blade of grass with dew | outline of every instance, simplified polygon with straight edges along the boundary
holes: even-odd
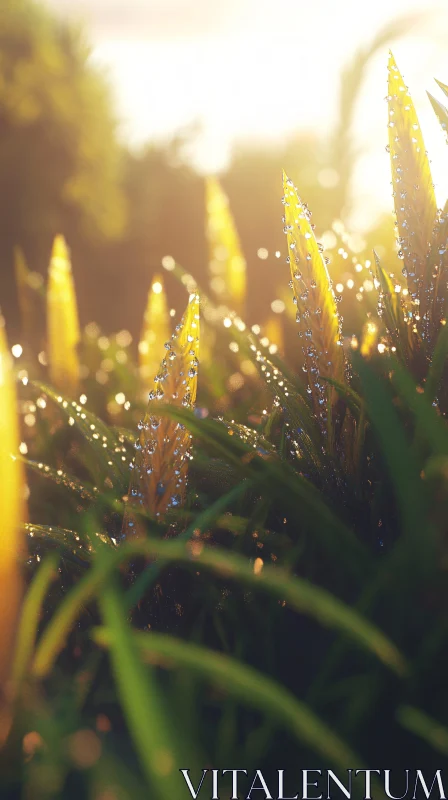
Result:
[[[181,542],[188,542],[198,532],[203,533],[209,528],[213,526],[227,507],[233,502],[243,495],[248,490],[249,486],[241,482],[229,492],[223,496],[195,517],[192,523],[187,527],[185,531],[176,537],[176,541]],[[139,575],[133,585],[128,591],[126,595],[126,606],[129,610],[136,606],[143,596],[154,583],[165,565],[163,561],[159,561],[146,566],[144,572]]]
[[[286,433],[291,450],[299,459],[304,455],[310,466],[318,470],[322,469],[325,455],[322,451],[321,432],[316,420],[307,402],[278,367],[260,350],[254,346],[253,361],[257,367],[260,376],[272,394],[274,407],[281,408],[284,413],[286,421]]]
[[[390,367],[391,383],[405,403],[408,410],[415,416],[416,426],[415,436],[419,438],[424,436],[434,454],[448,455],[448,430],[444,418],[439,416],[423,391],[418,392],[418,388],[410,374],[403,368],[397,360],[390,358]]]
[[[443,755],[448,756],[448,728],[442,725],[420,710],[411,706],[401,706],[397,712],[397,719],[401,726],[423,740],[435,750]]]
[[[165,406],[159,410],[188,427],[197,440],[207,445],[217,456],[222,457],[229,463],[234,465],[242,477],[247,477],[254,481],[258,491],[274,500],[278,500],[288,517],[297,522],[297,534],[311,531],[315,542],[321,544],[322,550],[326,555],[338,553],[337,565],[349,571],[354,579],[358,575],[360,563],[367,567],[367,551],[354,533],[346,526],[326,503],[324,497],[312,483],[300,474],[285,460],[280,460],[270,457],[262,457],[240,439],[229,435],[226,425],[210,419],[199,420],[190,411],[172,406]]]
[[[409,360],[409,356],[415,344],[415,340],[411,334],[411,327],[405,323],[405,316],[409,310],[403,299],[402,293],[397,293],[391,279],[382,265],[378,254],[374,250],[374,267],[372,271],[373,276],[379,285],[379,292],[377,310],[378,316],[385,324],[390,341],[402,359]]]
[[[440,331],[440,326],[446,323],[446,318],[448,307],[448,294],[447,290],[448,274],[448,200],[444,206],[443,210],[438,211],[432,238],[430,251],[428,255],[428,271],[431,282],[431,304],[429,311],[431,318],[431,343],[435,340]]]
[[[240,353],[253,359],[253,352],[258,349],[264,355],[271,358],[272,362],[297,391],[301,391],[306,398],[306,390],[298,380],[296,375],[290,370],[284,362],[275,355],[269,353],[268,348],[262,346],[260,337],[255,334],[253,329],[249,329],[245,322],[230,309],[222,305],[218,306],[212,301],[203,288],[179,263],[175,262],[167,268],[175,278],[191,292],[197,291],[201,299],[201,305],[208,310],[207,317],[209,323],[219,327],[220,333],[225,335],[230,341],[235,340],[239,345]],[[222,325],[225,319],[227,324]]]
[[[10,714],[8,683],[10,676],[11,660],[22,596],[22,579],[18,559],[23,556],[25,545],[21,525],[25,512],[23,496],[24,486],[22,465],[16,457],[19,451],[19,430],[16,393],[11,356],[8,347],[3,320],[0,316],[0,502],[1,514],[0,547],[0,582],[3,600],[0,605],[0,747],[8,733],[11,719]]]
[[[223,420],[223,424],[227,429],[231,435],[236,434],[244,442],[249,445],[254,449],[262,453],[264,452],[273,456],[277,455],[275,446],[263,437],[262,433],[242,423],[238,423],[234,421]]]
[[[444,371],[446,367],[448,356],[448,325],[444,324],[441,328],[433,353],[424,388],[425,393],[431,402],[435,402],[441,385]]]
[[[65,239],[61,236],[57,236],[54,240],[48,275],[47,300],[47,342],[50,379],[53,385],[71,395],[75,393],[79,383],[79,371],[80,367],[77,349],[80,339],[80,333],[75,290],[70,259]]]
[[[415,545],[421,540],[422,531],[427,529],[426,507],[423,498],[423,491],[419,467],[407,441],[405,431],[383,380],[379,380],[372,368],[354,352],[353,357],[354,366],[360,376],[366,400],[366,412],[374,427],[396,497],[401,519],[403,530],[413,541]]]
[[[136,456],[132,466],[127,510],[123,525],[123,536],[137,535],[132,506],[145,508],[156,518],[162,518],[168,509],[181,507],[185,501],[191,442],[191,436],[184,426],[158,414],[158,405],[162,399],[166,402],[186,408],[194,408],[196,402],[199,346],[199,296],[193,293],[181,322],[167,345],[167,351],[154,382],[146,414],[139,426],[140,433],[136,446]]]
[[[429,299],[426,295],[428,285],[427,260],[437,209],[433,184],[429,162],[414,105],[391,52],[389,58],[388,103],[389,117],[388,128],[392,178],[399,245],[411,301],[414,320],[419,330],[423,329],[421,322],[427,312]]]
[[[438,271],[434,282],[433,309],[434,324],[436,328],[440,320],[445,319],[447,312],[448,297],[447,296],[447,281],[446,276],[448,268],[448,200],[438,218],[429,260],[429,267]],[[437,116],[448,142],[448,109],[429,93],[428,94],[430,101]],[[447,96],[447,86],[439,81],[435,81]]]
[[[65,487],[82,499],[87,501],[94,502],[96,498],[93,487],[87,486],[85,482],[81,483],[76,477],[67,473],[60,469],[55,469],[41,462],[36,462],[22,457],[20,460],[23,464],[37,474],[54,482],[54,483]]]
[[[13,663],[11,675],[15,693],[17,692],[26,675],[32,656],[35,645],[43,605],[49,588],[57,573],[58,558],[54,555],[48,555],[40,566],[30,586],[25,595],[19,621],[15,646]]]
[[[347,763],[359,763],[359,757],[355,756],[347,744],[336,734],[307,706],[295,698],[293,694],[274,681],[253,668],[231,657],[188,642],[178,640],[168,635],[155,633],[146,634],[134,633],[134,639],[142,655],[148,657],[152,665],[155,661],[168,668],[178,667],[191,670],[209,682],[235,697],[245,705],[249,705],[266,715],[271,715],[293,733],[300,744],[305,744],[334,765],[346,768]],[[113,645],[113,638],[108,630],[96,629],[93,635],[95,642],[110,649]]]
[[[101,595],[105,584],[119,567],[131,559],[140,556],[149,558],[157,557],[166,561],[207,569],[228,580],[237,581],[270,594],[276,598],[286,602],[295,611],[308,615],[323,625],[341,631],[364,650],[373,654],[386,666],[401,676],[407,672],[406,661],[395,645],[371,622],[330,593],[304,580],[290,575],[287,571],[268,565],[255,573],[245,558],[217,548],[195,547],[175,540],[167,541],[146,538],[126,542],[116,549],[102,551],[101,557],[88,573],[77,584],[59,606],[43,633],[38,645],[33,662],[32,674],[40,680],[48,675],[64,645],[67,637],[82,608],[96,596]]]
[[[74,556],[87,564],[91,563],[92,555],[95,550],[95,541],[100,542],[111,547],[115,547],[116,542],[104,533],[97,532],[88,540],[83,539],[78,532],[54,526],[42,525],[31,523],[27,523],[24,528],[30,539],[39,540],[46,543],[51,542],[59,548],[62,557],[68,552],[69,557]]]
[[[199,291],[202,304],[211,311],[208,315],[210,322],[220,326],[220,330],[231,340],[238,342],[240,354],[250,359],[273,396],[275,405],[278,401],[287,417],[290,430],[288,434],[294,435],[293,447],[300,453],[304,452],[310,463],[318,469],[322,467],[323,454],[320,429],[309,405],[307,393],[305,388],[282,360],[270,353],[253,331],[249,333],[246,324],[230,311],[220,312],[196,281],[177,262],[169,268],[173,275],[191,291]],[[231,324],[222,326],[223,321]]]
[[[328,377],[323,380],[333,386],[339,395],[346,403],[355,418],[357,418],[363,406],[363,401],[359,394],[354,391],[348,384],[342,384]]]
[[[246,263],[242,250],[235,224],[230,209],[228,200],[218,180],[209,176],[206,180],[206,204],[207,220],[206,231],[209,244],[211,283],[212,288],[218,286],[217,294],[239,314],[243,314],[246,296]]]
[[[281,409],[285,417],[285,431],[291,454],[299,459],[306,458],[310,470],[321,471],[327,466],[326,452],[322,446],[321,429],[306,397],[305,389],[292,382],[280,359],[273,361],[273,357],[261,341],[250,333],[247,338],[250,345],[248,356],[255,365],[260,376],[273,397],[274,409]]]
[[[237,537],[244,536],[248,530],[252,530],[253,522],[253,518],[239,516],[233,513],[224,513],[215,519],[209,526],[213,525],[217,528],[227,531]],[[291,548],[291,541],[289,536],[260,526],[257,521],[256,530],[260,541],[265,542],[276,539],[274,545]],[[182,515],[185,519],[191,520],[191,523],[196,525],[196,520],[200,526],[200,530],[204,529],[204,523],[200,521],[202,514],[206,513],[208,509],[198,514],[184,511]],[[177,539],[183,539],[184,534],[180,534]],[[251,482],[247,481],[247,487],[246,491],[248,490]],[[241,487],[241,494],[245,494]]]
[[[143,385],[150,390],[164,355],[164,345],[171,337],[170,320],[166,296],[161,275],[155,275],[149,292],[140,341],[138,346],[140,375]]]
[[[285,220],[290,267],[300,335],[303,342],[303,352],[314,413],[324,431],[327,427],[326,412],[326,388],[321,382],[321,377],[330,377],[343,383],[345,372],[344,355],[341,338],[340,321],[335,297],[324,258],[316,240],[310,221],[310,213],[298,196],[292,182],[284,172],[283,176]]]
[[[77,427],[84,439],[89,445],[94,459],[88,459],[91,470],[96,479],[102,478],[106,475],[111,475],[113,479],[125,479],[128,474],[129,463],[131,456],[131,448],[128,443],[120,433],[109,427],[98,417],[81,404],[59,393],[46,384],[34,381],[31,384],[55,403],[67,419],[69,424]]]
[[[123,599],[121,591],[114,581],[105,585],[99,597],[101,616],[111,636],[110,656],[117,689],[130,733],[144,773],[152,790],[160,800],[173,800],[178,790],[178,764],[180,763],[174,738],[169,728],[167,710],[153,669],[147,667],[142,663],[137,645],[123,609]]]

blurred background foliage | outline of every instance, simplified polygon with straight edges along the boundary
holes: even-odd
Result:
[[[61,22],[41,6],[27,0],[4,0],[0,16],[0,190],[3,199],[0,216],[2,307],[14,321],[17,302],[12,289],[13,246],[21,245],[34,270],[42,272],[56,231],[64,231],[77,247],[93,248],[97,242],[120,237],[124,231],[126,202],[121,185],[125,157],[116,141],[115,122],[108,86],[89,63],[89,49],[83,32],[75,27]]]
[[[208,257],[204,226],[205,197],[203,177],[191,166],[191,147],[201,131],[193,124],[164,143],[130,151],[119,139],[111,92],[103,73],[92,62],[84,31],[30,0],[4,0],[0,20],[0,195],[1,303],[10,331],[19,334],[18,302],[13,275],[13,248],[20,244],[31,269],[42,276],[47,265],[53,237],[63,230],[72,252],[82,325],[94,319],[106,333],[126,327],[136,339],[145,305],[146,290],[164,255],[169,254],[201,280],[206,278]],[[220,180],[228,196],[247,262],[248,284],[258,288],[248,294],[246,320],[262,324],[271,316],[270,305],[285,282],[284,259],[279,263],[274,254],[285,251],[280,217],[281,169],[286,168],[312,211],[319,236],[330,230],[335,220],[348,218],[352,206],[351,186],[357,155],[353,148],[351,131],[354,113],[367,65],[378,49],[415,26],[418,16],[387,23],[368,46],[359,49],[341,74],[337,124],[323,136],[311,131],[299,131],[281,145],[237,145]],[[339,257],[333,232],[324,244],[334,247],[332,277],[346,282],[352,275],[356,256],[370,254],[374,245],[381,256],[387,251],[391,268],[395,268],[393,226],[388,214],[362,236],[351,237],[350,257]],[[181,297],[177,283],[168,276],[167,287],[169,301],[177,307]],[[355,304],[349,303],[347,311],[352,328],[356,329]]]

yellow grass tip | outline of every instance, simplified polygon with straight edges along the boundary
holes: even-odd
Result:
[[[21,463],[16,459],[19,449],[19,433],[16,391],[11,355],[8,346],[3,319],[0,315],[0,504],[1,512],[0,535],[0,582],[3,600],[0,606],[0,715],[4,720],[5,710],[2,706],[2,692],[8,679],[22,591],[22,581],[18,556],[22,555],[23,539],[20,526],[24,516],[23,485],[23,476]]]
[[[50,377],[55,386],[62,389],[67,393],[72,393],[76,390],[79,380],[79,364],[77,348],[80,338],[80,333],[76,297],[68,249],[63,236],[56,236],[54,241],[49,268],[47,295],[47,330]]]

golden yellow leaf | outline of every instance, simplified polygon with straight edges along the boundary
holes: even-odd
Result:
[[[155,275],[148,296],[139,348],[139,356],[140,374],[144,385],[149,387],[152,383],[160,365],[164,352],[164,346],[170,337],[170,320],[166,296],[161,276]]]
[[[246,263],[232,214],[230,210],[228,199],[217,178],[209,177],[206,181],[207,236],[209,244],[209,250],[211,281],[212,288],[230,307],[243,316],[246,294]]]
[[[0,583],[2,600],[0,604],[0,744],[7,733],[9,716],[7,706],[8,689],[7,684],[22,593],[22,580],[19,565],[19,556],[25,546],[20,527],[24,516],[23,499],[23,479],[21,463],[14,457],[19,451],[19,434],[15,382],[3,322],[0,317],[0,506],[1,510],[0,533]]]
[[[429,162],[414,105],[391,52],[389,58],[388,101],[389,119],[388,123],[389,145],[399,248],[399,254],[403,261],[403,273],[406,278],[413,309],[414,318],[418,324],[422,318],[429,303],[424,291],[430,286],[427,277],[427,257],[435,221],[437,208]]]
[[[47,323],[48,355],[50,378],[55,387],[63,389],[65,394],[75,394],[79,381],[79,362],[77,348],[80,338],[80,334],[76,298],[70,259],[66,243],[62,236],[55,236],[49,270],[49,275],[47,293]]]
[[[144,509],[156,518],[162,518],[168,509],[181,507],[185,499],[191,440],[191,435],[183,425],[157,413],[157,404],[161,403],[188,408],[195,408],[199,359],[199,297],[195,293],[190,298],[185,314],[167,345],[166,353],[154,382],[146,414],[139,426],[139,432],[128,497],[128,508],[124,522],[124,533],[128,536],[137,534],[137,524],[132,512],[132,507]]]
[[[326,428],[327,385],[319,378],[329,377],[340,382],[344,382],[344,354],[341,341],[340,324],[336,301],[329,275],[320,246],[317,242],[310,221],[310,213],[298,196],[292,182],[284,173],[285,231],[287,235],[289,259],[295,303],[297,307],[296,320],[298,324],[308,379],[308,390],[311,396],[314,412],[322,427]]]

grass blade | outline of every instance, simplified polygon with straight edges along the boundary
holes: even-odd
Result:
[[[96,478],[111,474],[114,479],[123,480],[127,475],[131,448],[129,444],[119,432],[107,426],[103,421],[84,406],[66,396],[59,393],[46,384],[34,380],[33,385],[41,392],[51,399],[70,423],[76,426],[86,442],[90,445],[91,451],[95,458],[95,469],[92,463],[94,459],[89,459],[89,465]]]
[[[123,526],[124,536],[136,535],[136,521],[131,507],[143,508],[156,518],[163,518],[168,509],[181,507],[185,500],[191,440],[191,436],[184,426],[157,412],[161,399],[176,406],[194,408],[197,390],[199,339],[199,296],[193,293],[181,322],[167,345],[167,353],[156,377],[145,417],[140,424],[140,434],[135,446],[137,452],[132,468],[128,507]]]
[[[212,288],[218,286],[218,295],[238,313],[243,315],[246,293],[246,262],[241,247],[235,224],[229,206],[229,202],[218,180],[210,176],[206,181],[207,237],[209,241],[211,282]]]
[[[2,599],[0,606],[0,747],[8,732],[10,721],[8,682],[10,676],[11,658],[22,594],[22,580],[19,565],[19,557],[24,548],[21,524],[24,514],[22,465],[16,456],[19,450],[19,433],[15,384],[10,355],[8,348],[3,319],[0,316],[0,501],[1,517],[0,540],[0,580]]]
[[[383,380],[379,380],[372,368],[354,352],[353,356],[354,364],[361,378],[366,399],[366,411],[376,431],[377,436],[395,493],[403,528],[417,543],[421,536],[421,531],[427,529],[426,510],[424,502],[419,466],[410,448],[401,422]]]
[[[360,759],[351,750],[321,719],[283,687],[254,669],[228,656],[185,641],[180,641],[171,636],[155,633],[135,633],[134,639],[142,655],[149,657],[152,664],[159,658],[161,666],[167,665],[190,669],[214,685],[261,712],[273,716],[290,730],[300,743],[308,746],[335,765],[345,769],[348,763],[359,763]],[[109,648],[113,647],[113,638],[107,630],[97,629],[94,633],[94,639],[101,645]]]
[[[160,800],[172,800],[178,789],[178,765],[179,761],[176,757],[172,736],[168,728],[168,715],[153,670],[142,663],[139,651],[123,610],[123,600],[120,590],[113,584],[105,586],[99,598],[101,613],[110,635],[110,653],[115,680],[126,720],[143,770],[152,790]]]
[[[47,301],[48,350],[50,379],[53,385],[71,395],[75,394],[79,381],[79,362],[77,350],[80,339],[80,333],[75,291],[70,260],[67,246],[62,236],[57,236],[54,241],[48,276]]]
[[[280,502],[288,516],[296,521],[298,530],[303,533],[311,532],[316,542],[320,541],[326,556],[331,553],[338,554],[338,564],[351,571],[353,577],[359,573],[360,562],[366,565],[367,553],[360,541],[342,521],[325,501],[323,496],[312,483],[300,474],[285,460],[281,461],[273,457],[263,458],[240,439],[229,435],[227,428],[221,423],[209,419],[199,420],[188,410],[165,406],[162,412],[187,425],[196,438],[204,443],[219,457],[234,465],[241,477],[253,479],[260,494],[267,493],[272,502]]]
[[[406,729],[421,738],[435,750],[448,757],[448,729],[437,722],[420,710],[411,706],[403,706],[398,709],[397,716],[399,723]]]
[[[56,574],[58,560],[57,556],[52,555],[45,558],[31,584],[24,598],[18,629],[12,669],[11,673],[13,685],[16,692],[25,677],[34,649],[43,604],[50,585]]]
[[[291,180],[284,174],[285,231],[287,235],[289,258],[295,302],[297,306],[297,321],[299,325],[299,334],[303,342],[303,351],[314,412],[324,429],[326,428],[326,387],[321,383],[320,378],[329,377],[344,383],[344,354],[341,340],[340,323],[335,296],[323,255],[320,251],[311,225],[309,211],[299,198]]]
[[[431,322],[430,334],[432,343],[440,333],[441,325],[446,324],[446,319],[448,297],[447,288],[448,266],[448,200],[443,209],[437,215],[431,243],[431,247],[428,257],[428,274],[431,282],[429,291],[430,299],[429,313]]]
[[[409,373],[396,361],[391,358],[391,381],[400,396],[403,400],[407,409],[415,416],[416,424],[416,435],[419,439],[423,435],[426,439],[433,454],[448,455],[448,430],[444,419],[438,415],[425,393],[418,392],[417,387]]]
[[[437,209],[433,184],[429,162],[414,105],[393,57],[390,52],[388,68],[389,72],[388,95],[389,121],[388,125],[392,178],[399,243],[411,301],[415,304],[412,309],[415,322],[418,323],[425,313],[427,298],[424,290],[427,280],[427,260]]]
[[[374,250],[374,264],[373,277],[379,282],[378,312],[378,316],[384,321],[391,344],[403,360],[409,360],[410,353],[415,345],[415,339],[412,335],[412,329],[410,325],[406,324],[405,317],[406,306],[401,293],[396,292],[390,276],[383,267],[378,255]]]
[[[442,326],[434,349],[430,366],[428,372],[425,385],[425,394],[431,402],[435,402],[441,384],[448,357],[448,325]]]
[[[405,673],[407,668],[403,657],[392,642],[370,622],[333,595],[305,580],[294,577],[284,570],[268,565],[257,575],[244,558],[216,548],[192,548],[176,541],[144,540],[138,539],[122,545],[113,551],[103,552],[99,561],[62,602],[43,634],[34,659],[33,673],[38,679],[46,676],[63,647],[67,636],[82,607],[103,591],[104,585],[117,568],[135,556],[157,557],[164,560],[208,569],[226,579],[238,581],[251,587],[266,591],[277,599],[283,600],[298,612],[307,614],[322,624],[343,632],[364,649],[374,654],[388,667],[399,674]]]
[[[153,278],[148,297],[141,336],[138,348],[139,356],[140,375],[145,388],[151,388],[164,354],[164,345],[171,337],[169,313],[166,296],[161,276],[157,275]]]
[[[202,533],[213,526],[220,516],[228,507],[233,502],[247,492],[250,484],[248,482],[241,482],[229,492],[223,496],[195,517],[192,523],[187,527],[185,531],[176,537],[176,541],[181,542],[188,542],[197,532]],[[132,587],[128,591],[126,597],[127,608],[131,609],[136,605],[147,590],[151,587],[165,565],[164,562],[160,560],[147,566],[143,573],[139,575]]]

